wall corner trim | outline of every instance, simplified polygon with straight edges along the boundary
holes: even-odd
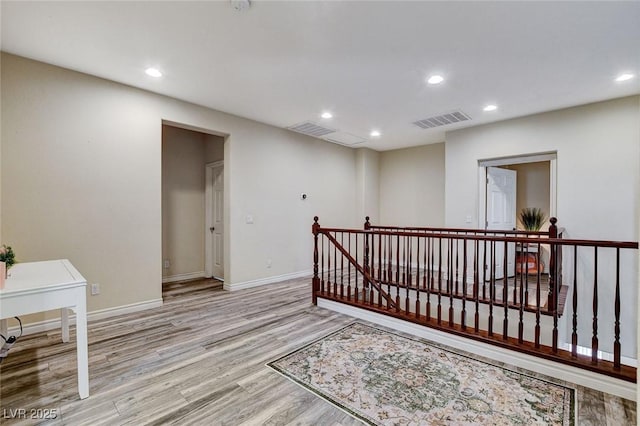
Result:
[[[287,280],[292,279],[302,278],[307,276],[311,279],[312,271],[310,270],[301,271],[274,276],[264,278],[241,282],[235,283],[224,283],[223,290],[234,291],[241,290],[279,282]]]

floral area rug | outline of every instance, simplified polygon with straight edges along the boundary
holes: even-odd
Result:
[[[503,425],[573,425],[575,390],[468,357],[417,339],[409,338],[359,323],[354,323],[268,364],[272,368],[366,423],[377,425],[454,425],[458,424]]]

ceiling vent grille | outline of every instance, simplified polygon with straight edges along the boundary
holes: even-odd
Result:
[[[347,146],[350,146],[366,142],[364,138],[351,134],[343,132],[337,132],[330,135],[322,138],[325,140],[335,143]]]
[[[332,133],[336,132],[336,130],[330,128],[324,127],[310,121],[306,121],[286,128],[295,132],[296,132],[315,137],[320,137]]]
[[[426,129],[452,124],[465,121],[472,120],[468,115],[461,111],[454,111],[452,112],[426,118],[418,121],[412,122],[417,126]]]

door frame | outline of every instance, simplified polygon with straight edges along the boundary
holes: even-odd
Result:
[[[212,234],[210,229],[213,225],[211,219],[212,215],[213,193],[212,183],[213,171],[215,168],[224,167],[224,160],[214,162],[205,164],[205,222],[204,226],[205,238],[205,277],[213,277],[213,263],[212,240]],[[224,282],[224,276],[222,277],[214,277]]]
[[[550,185],[549,192],[550,196],[549,217],[557,217],[557,151],[547,152],[504,157],[488,159],[478,160],[478,229],[486,229],[487,224],[486,213],[486,197],[487,167],[548,161],[550,162]]]

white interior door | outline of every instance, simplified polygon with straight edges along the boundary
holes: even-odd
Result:
[[[511,230],[515,229],[516,223],[516,191],[517,175],[516,171],[495,167],[487,167],[486,210],[486,229],[491,230]],[[491,265],[490,258],[491,260],[490,244],[487,244],[487,279],[491,278],[492,268],[495,270],[495,278],[500,279],[504,278],[504,243],[496,243],[495,248],[494,261]],[[515,244],[509,243],[507,246],[507,275],[512,277],[515,273]]]
[[[206,170],[207,182],[207,191],[206,222],[205,255],[206,259],[205,266],[207,276],[212,276],[220,279],[224,279],[224,222],[223,218],[224,196],[224,168],[223,163],[219,162],[208,165]]]

